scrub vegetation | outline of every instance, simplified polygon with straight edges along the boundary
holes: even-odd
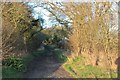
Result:
[[[118,49],[118,33],[117,14],[120,14],[116,11],[115,7],[119,7],[119,3],[109,2],[82,3],[78,2],[47,2],[33,3],[27,2],[29,3],[17,2],[1,2],[0,4],[2,11],[2,45],[1,50],[2,48],[2,77],[5,78],[62,78],[114,78],[118,77],[117,67],[120,63],[119,64]],[[38,7],[38,13],[34,12]],[[45,16],[47,16],[48,20],[49,21],[45,20]],[[51,26],[49,25],[45,25],[51,22]],[[38,15],[37,20],[34,16]],[[43,12],[46,11],[46,13]]]

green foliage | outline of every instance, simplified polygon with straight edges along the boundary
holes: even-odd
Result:
[[[65,56],[63,51],[59,49],[55,49],[54,52],[54,54],[58,61],[63,62],[67,61],[67,57]]]
[[[110,72],[104,68],[101,68],[96,66],[88,65],[84,65],[85,61],[84,63],[85,58],[83,57],[79,57],[75,59],[74,58],[73,62],[70,62],[64,65],[64,68],[71,74],[75,77],[86,78],[110,78],[110,75],[108,73]],[[113,69],[111,72],[112,73],[112,77],[115,78],[117,77],[117,71],[116,73]],[[76,71],[77,74],[75,74]]]
[[[3,67],[2,71],[3,75],[2,73],[4,79],[5,78],[20,78],[21,77],[23,72],[25,72],[28,65],[35,57],[42,57],[40,56],[44,55],[45,51],[36,51],[32,53],[25,56],[21,58],[19,58],[15,56],[10,56],[5,59],[5,61],[4,59],[2,63],[4,67]]]
[[[34,31],[36,32],[32,38],[27,40],[27,45],[29,52],[33,52],[40,47],[41,43],[45,40],[47,36],[43,33],[42,32],[38,32]]]
[[[3,61],[3,65],[13,68],[20,71],[24,68],[24,65],[21,58],[18,58],[14,56],[9,56],[8,58]]]
[[[48,37],[42,42],[46,45],[53,45],[54,43],[54,45],[58,43],[56,42],[58,42],[62,39],[56,35],[52,34],[50,35],[46,36]]]
[[[34,55],[32,54],[27,55],[21,58],[19,58],[15,56],[11,56],[4,60],[3,60],[2,64],[3,64],[2,70],[2,74],[3,78],[21,78],[22,77],[22,73],[25,72],[28,65],[34,58],[34,57],[38,56],[38,53],[37,55],[35,51]],[[40,54],[39,55],[40,57]]]
[[[46,29],[42,32],[45,33],[47,35],[48,35],[45,41],[44,42],[46,45],[51,44],[56,44],[63,38],[67,36],[67,31],[65,29],[61,29],[61,27],[57,27],[57,25],[54,29],[50,28],[51,29]]]
[[[59,41],[63,38],[55,34],[53,35],[52,36],[52,42],[55,43],[59,42]]]

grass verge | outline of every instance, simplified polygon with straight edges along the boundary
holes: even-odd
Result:
[[[18,78],[22,77],[21,74],[23,74],[19,71],[10,67],[7,67],[3,66],[2,69],[2,77],[5,78]]]
[[[83,57],[79,57],[70,62],[69,61],[65,63],[63,67],[64,67],[66,71],[67,71],[73,76],[76,78],[110,78],[109,71],[104,68],[101,68],[97,66],[88,65],[84,65],[85,58]],[[112,73],[111,77],[112,75],[112,78],[117,78],[117,71],[116,73],[113,69],[111,73]]]

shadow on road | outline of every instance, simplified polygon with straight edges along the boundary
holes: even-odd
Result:
[[[26,78],[71,78],[70,74],[63,69],[62,64],[64,63],[61,63],[56,59],[54,55],[48,56],[45,55],[45,56],[35,58],[28,66],[26,72],[24,72],[23,77]]]

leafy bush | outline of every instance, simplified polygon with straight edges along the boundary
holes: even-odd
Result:
[[[55,49],[54,52],[54,54],[58,61],[63,62],[67,61],[67,57],[64,55],[63,51],[59,49]]]
[[[29,52],[33,52],[40,47],[40,46],[45,39],[46,39],[47,35],[43,34],[45,33],[39,32],[35,32],[34,36],[30,39],[27,40],[27,48]]]
[[[9,56],[7,59],[3,60],[3,65],[13,68],[17,70],[21,70],[20,71],[24,68],[24,66],[23,62],[21,58],[18,58],[14,56]]]

